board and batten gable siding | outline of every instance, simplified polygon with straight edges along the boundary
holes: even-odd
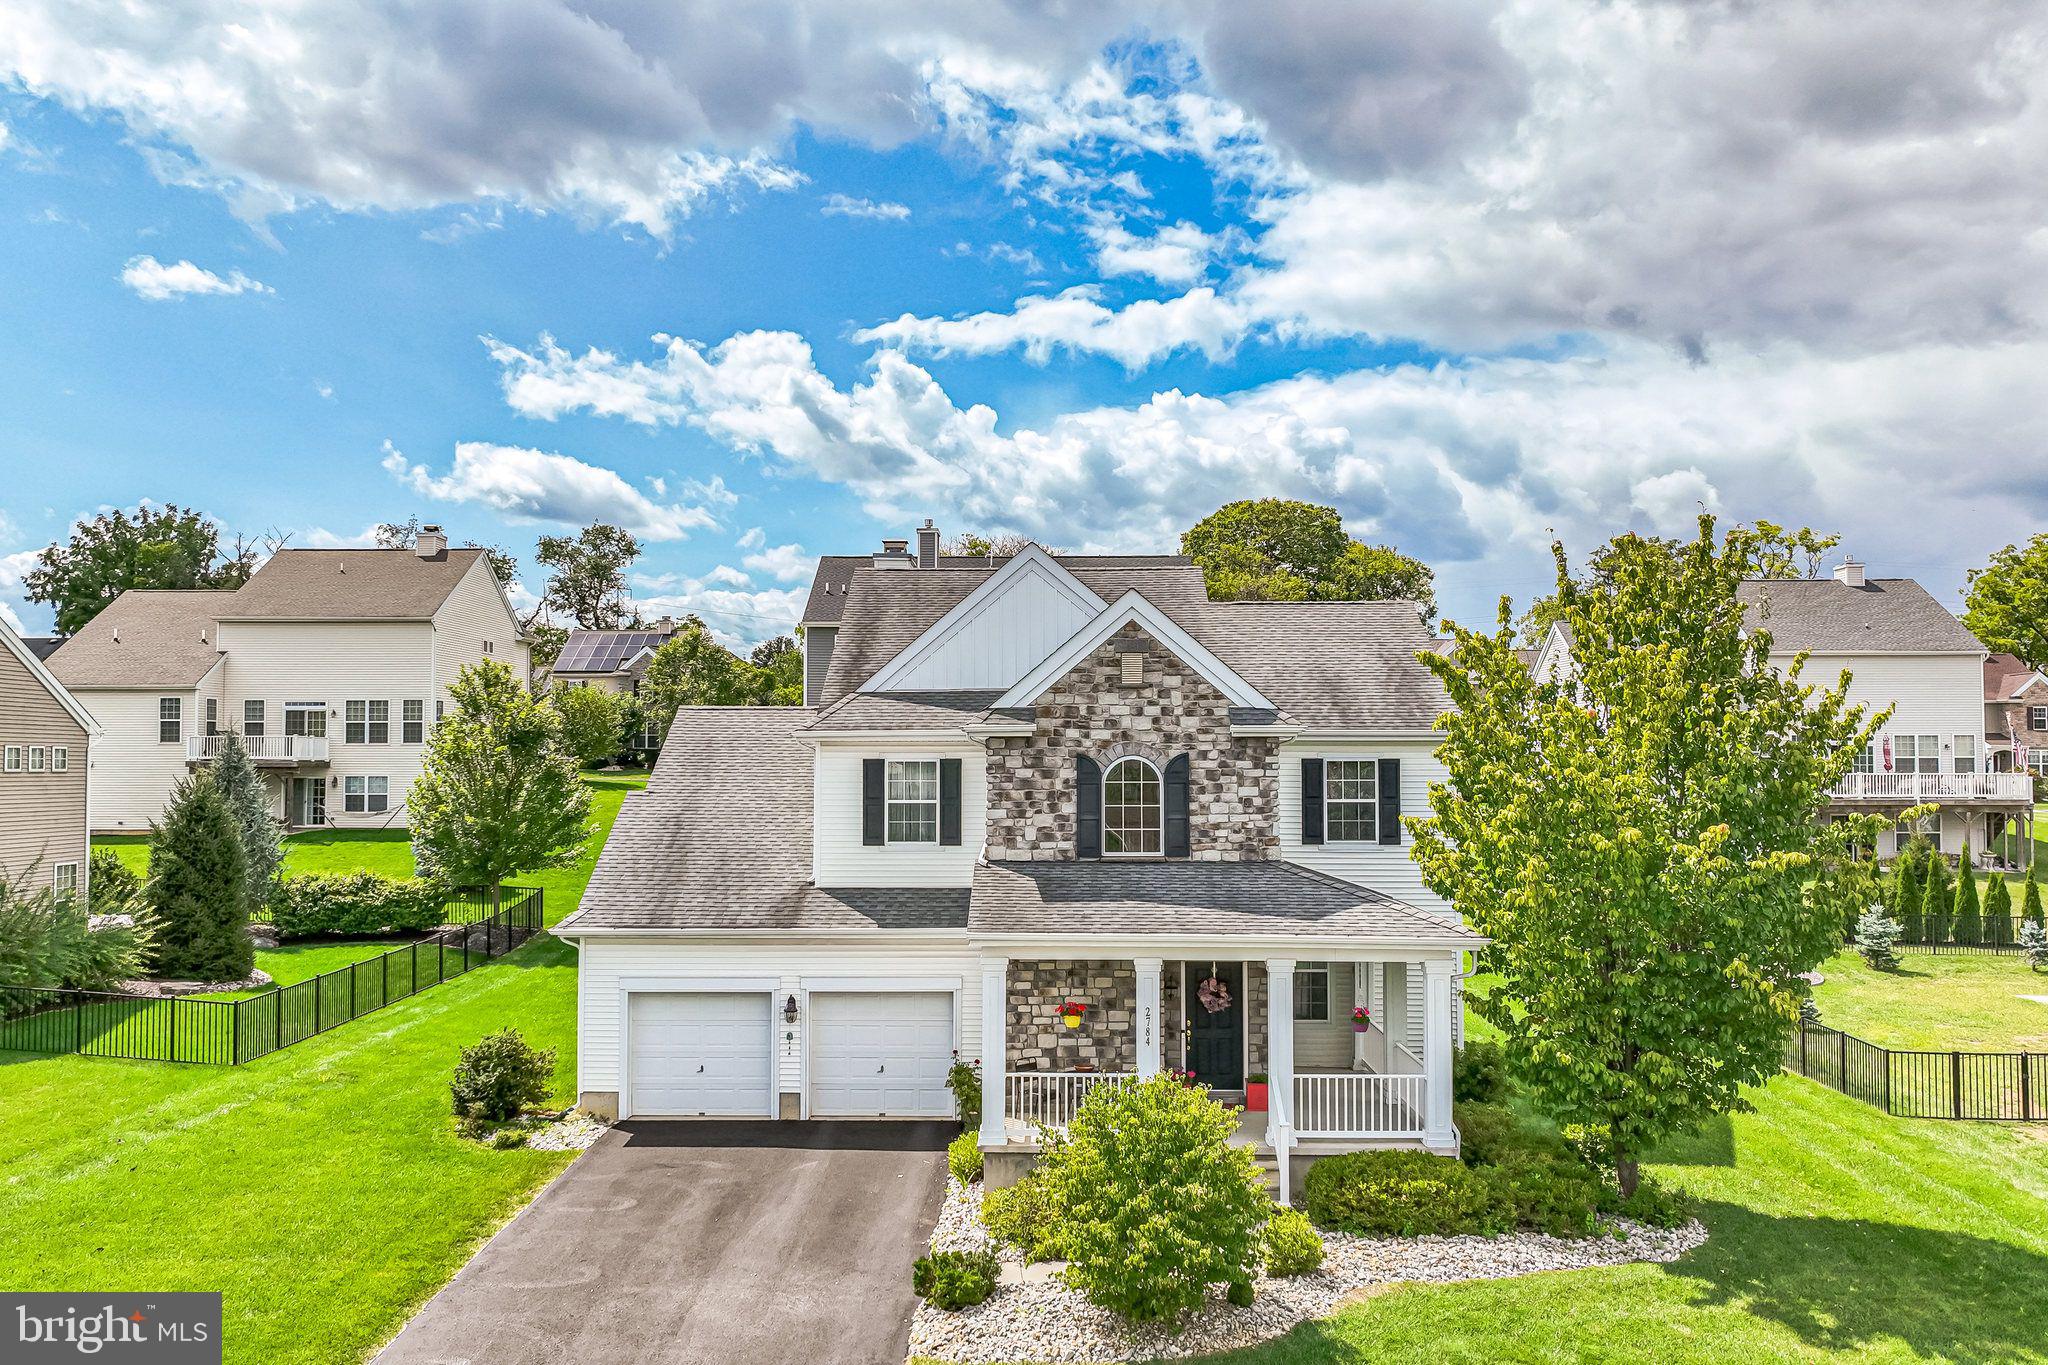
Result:
[[[77,863],[82,887],[88,853],[87,777],[90,760],[88,731],[9,648],[0,647],[0,744],[42,747],[45,761],[41,772],[28,771],[25,755],[21,772],[0,771],[0,869],[36,888],[52,886],[56,862]],[[67,750],[68,770],[59,773],[50,767],[50,750],[60,745]]]
[[[89,803],[89,819],[92,831],[107,833],[147,833],[163,809],[174,784],[187,774],[185,737],[203,732],[203,717],[196,689],[175,687],[158,689],[109,689],[71,688],[72,695],[99,723],[103,732],[91,752],[92,773]],[[184,724],[178,743],[159,743],[159,698],[181,698]]]
[[[280,814],[289,776],[331,778],[325,801],[328,824],[344,828],[403,828],[403,796],[420,770],[423,743],[403,743],[403,700],[420,699],[428,725],[433,721],[433,631],[426,621],[228,621],[220,624],[220,640],[227,657],[221,711],[221,728],[239,728],[245,700],[264,700],[266,734],[282,735],[286,702],[325,702],[329,763],[266,773],[277,779],[273,806]],[[389,702],[389,743],[346,744],[346,701],[383,700]],[[345,779],[350,775],[387,777],[390,807],[383,813],[345,811]]]
[[[1010,687],[1094,619],[1101,609],[1075,597],[1072,585],[1056,581],[1051,571],[1034,565],[1009,581],[950,625],[945,635],[901,673],[887,681],[890,690],[1001,689]]]
[[[906,740],[901,745],[819,746],[814,762],[813,843],[813,882],[823,888],[902,887],[971,887],[974,869],[986,841],[987,797],[985,754],[978,745],[965,742],[942,745]],[[863,761],[870,758],[907,760],[957,758],[961,761],[961,839],[958,845],[924,843],[871,846],[863,843]]]
[[[448,688],[458,679],[461,669],[488,657],[509,665],[522,685],[529,679],[530,647],[519,639],[519,624],[510,611],[485,557],[478,557],[434,615],[433,666],[436,689],[429,697],[428,720],[432,722],[432,700],[448,701]],[[494,647],[487,657],[482,648],[487,639]]]
[[[1302,760],[1308,757],[1398,759],[1401,765],[1400,804],[1403,816],[1427,815],[1429,783],[1443,779],[1447,771],[1434,755],[1437,740],[1425,739],[1336,741],[1305,736],[1280,745],[1278,768],[1278,826],[1280,857],[1377,891],[1426,912],[1445,917],[1455,917],[1449,904],[1423,885],[1420,869],[1411,857],[1412,839],[1404,829],[1401,844],[1326,842],[1319,846],[1302,843]]]
[[[933,938],[895,939],[878,930],[873,938],[854,940],[795,935],[776,941],[704,938],[583,939],[578,970],[578,1092],[616,1092],[620,1082],[620,994],[622,981],[667,978],[763,978],[777,981],[773,1004],[777,1053],[775,1071],[782,1094],[803,1091],[810,1010],[802,1008],[794,1030],[783,1022],[782,1007],[790,994],[803,1000],[807,981],[859,978],[878,983],[890,978],[942,978],[958,984],[953,1046],[971,1061],[978,1055],[980,1032],[980,958],[965,947],[964,934],[949,942]]]

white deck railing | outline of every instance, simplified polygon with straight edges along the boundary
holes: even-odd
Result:
[[[1293,1113],[1293,1132],[1301,1138],[1380,1138],[1420,1136],[1424,1127],[1426,1079],[1423,1075],[1385,1075],[1357,1072],[1339,1073],[1302,1073],[1295,1076]]]
[[[1831,793],[1835,799],[1917,802],[1971,800],[2031,802],[2033,792],[2033,775],[2026,773],[1870,773],[1848,773]]]
[[[1005,1118],[1032,1126],[1066,1127],[1071,1123],[1082,1101],[1091,1090],[1105,1083],[1135,1078],[1133,1073],[1065,1072],[1012,1072],[1005,1076]]]
[[[285,735],[242,736],[242,742],[252,758],[259,762],[310,762],[325,761],[329,758],[328,741],[325,736]],[[224,734],[190,735],[187,740],[188,761],[208,761],[216,756],[228,736]]]

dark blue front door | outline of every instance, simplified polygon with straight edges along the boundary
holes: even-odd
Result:
[[[1189,1066],[1199,1084],[1215,1089],[1234,1090],[1243,1088],[1244,1017],[1242,964],[1237,962],[1187,963],[1185,1013],[1187,1021]],[[1228,997],[1228,1004],[1213,1010],[1202,1000],[1202,983],[1213,978]]]

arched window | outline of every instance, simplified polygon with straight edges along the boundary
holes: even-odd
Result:
[[[1160,855],[1163,847],[1162,781],[1159,771],[1143,758],[1125,757],[1110,766],[1103,779],[1103,852],[1105,856]]]

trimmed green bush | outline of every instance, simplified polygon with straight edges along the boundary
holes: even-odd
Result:
[[[442,924],[446,889],[428,879],[394,879],[367,872],[318,874],[287,877],[274,884],[269,907],[270,919],[282,941],[329,935],[373,936],[397,933],[423,933]]]
[[[1878,971],[1895,971],[1899,965],[1899,958],[1894,946],[1900,937],[1902,926],[1888,915],[1883,904],[1873,904],[1858,921],[1856,936],[1857,951],[1872,969]]]
[[[1960,859],[1959,875],[1953,899],[1953,935],[1955,943],[1974,945],[1981,941],[1981,902],[1972,857],[1966,848]]]
[[[980,1213],[984,1226],[999,1243],[1016,1248],[1031,1262],[1065,1259],[1059,1236],[1059,1223],[1051,1204],[1041,1170],[1034,1169],[1007,1188],[985,1190]]]
[[[948,1168],[953,1177],[964,1185],[981,1177],[983,1167],[983,1157],[978,1145],[979,1141],[977,1132],[970,1130],[960,1134],[948,1144]]]
[[[1256,1292],[1255,1287],[1250,1279],[1234,1279],[1227,1284],[1226,1299],[1233,1306],[1240,1308],[1248,1308],[1254,1303]]]
[[[1324,1243],[1305,1214],[1292,1208],[1276,1207],[1269,1216],[1260,1234],[1260,1247],[1266,1274],[1275,1277],[1288,1277],[1311,1273],[1320,1267],[1325,1257]]]
[[[999,1260],[994,1253],[986,1251],[933,1251],[913,1262],[912,1292],[944,1311],[955,1311],[985,1301],[996,1285],[1000,1270]]]
[[[553,1049],[537,1050],[528,1045],[517,1030],[508,1028],[462,1050],[451,1085],[454,1112],[465,1120],[477,1123],[501,1123],[517,1117],[524,1108],[542,1103],[549,1097],[556,1056]]]
[[[142,897],[143,881],[111,848],[97,848],[90,853],[88,869],[88,901],[94,914],[129,913]]]
[[[1506,1105],[1459,1102],[1453,1106],[1453,1118],[1461,1136],[1461,1158],[1469,1166],[1490,1166],[1522,1156],[1549,1157],[1570,1155],[1569,1147],[1553,1129],[1528,1126]]]
[[[1572,1158],[1518,1154],[1503,1163],[1485,1168],[1482,1174],[1515,1226],[1561,1237],[1586,1237],[1596,1231],[1598,1216],[1604,1201],[1604,1184],[1594,1171]]]
[[[1494,1234],[1512,1226],[1512,1212],[1489,1181],[1457,1160],[1413,1151],[1371,1151],[1324,1157],[1310,1167],[1304,1183],[1307,1215],[1320,1227],[1359,1235]]]
[[[1890,904],[1899,909],[1902,919],[1903,939],[1908,942],[1921,942],[1924,936],[1922,912],[1924,893],[1921,876],[1921,859],[1912,853],[1910,845],[1894,862],[1895,879]]]
[[[2037,925],[2043,925],[2044,921],[2042,897],[2033,867],[2029,866],[2024,880],[2020,914],[2023,921]]]
[[[1466,1043],[1453,1059],[1453,1100],[1492,1103],[1504,1097],[1508,1089],[1508,1082],[1504,1050],[1498,1042],[1473,1040]]]
[[[1044,1154],[1041,1167],[1070,1265],[1066,1278],[1096,1303],[1137,1321],[1171,1320],[1202,1305],[1211,1284],[1248,1281],[1257,1258],[1257,1235],[1272,1205],[1251,1149],[1235,1144],[1238,1114],[1170,1076],[1098,1086],[1083,1100],[1063,1142]]]

